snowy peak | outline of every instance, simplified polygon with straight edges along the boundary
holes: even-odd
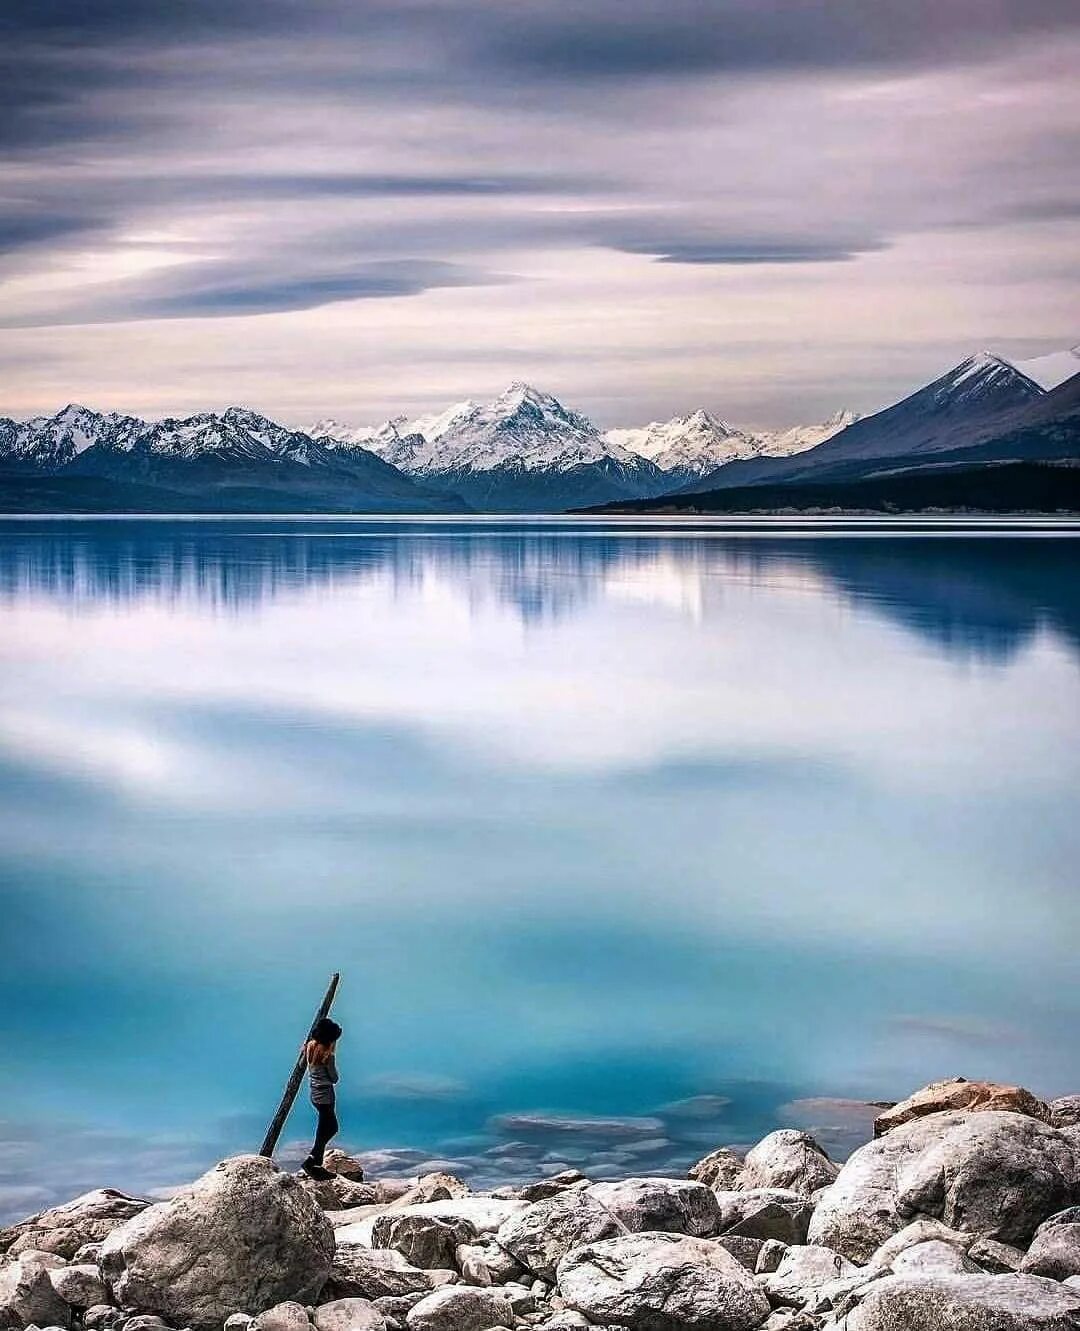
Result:
[[[652,422],[643,427],[608,431],[605,437],[611,445],[623,447],[654,462],[662,471],[690,476],[700,476],[735,458],[752,456],[755,452],[751,437],[700,407],[692,413],[664,422]]]
[[[973,354],[928,386],[925,392],[932,395],[935,405],[951,407],[988,404],[999,399],[1003,405],[1010,401],[1014,403],[1035,399],[1042,395],[1043,388],[1010,362],[989,351],[984,350]]]

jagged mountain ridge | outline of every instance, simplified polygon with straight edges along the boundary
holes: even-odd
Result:
[[[376,454],[355,444],[314,439],[242,407],[150,422],[72,405],[52,417],[39,417],[25,423],[0,420],[0,467],[21,477],[21,492],[32,495],[31,476],[50,477],[49,494],[63,494],[66,481],[73,494],[87,494],[89,481],[114,483],[119,502],[135,501],[140,509],[152,503],[154,486],[173,496],[195,495],[234,501],[244,509],[264,503],[278,510],[293,496],[302,507],[358,508],[362,511],[468,511],[465,504],[407,476]],[[99,484],[89,488],[95,496],[109,493]],[[138,486],[138,493],[125,493],[123,487]]]

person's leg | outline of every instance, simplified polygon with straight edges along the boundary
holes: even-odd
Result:
[[[330,1140],[335,1136],[339,1129],[339,1125],[333,1105],[317,1105],[318,1121],[315,1137],[309,1159],[319,1166],[323,1164],[325,1149]]]

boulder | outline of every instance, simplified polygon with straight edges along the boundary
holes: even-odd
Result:
[[[68,1265],[67,1259],[55,1253],[36,1249],[25,1249],[18,1253],[13,1259],[25,1263],[33,1263],[48,1269],[58,1269]]]
[[[962,1251],[966,1251],[974,1241],[972,1236],[950,1228],[938,1220],[922,1219],[910,1223],[887,1239],[873,1254],[867,1266],[868,1271],[878,1275],[889,1271],[897,1257],[908,1248],[929,1242],[942,1242],[950,1244]]]
[[[495,1284],[500,1285],[524,1276],[526,1271],[516,1260],[493,1240],[486,1240],[475,1243],[459,1245],[455,1253],[455,1264],[467,1283],[483,1287]]]
[[[123,1311],[111,1305],[101,1304],[86,1310],[82,1317],[82,1322],[87,1331],[109,1331],[126,1317]]]
[[[1039,1227],[1021,1266],[1023,1272],[1063,1280],[1080,1274],[1080,1207],[1073,1207],[1047,1218]]]
[[[565,1303],[598,1324],[640,1328],[644,1331],[749,1331],[760,1326],[769,1313],[768,1299],[745,1268],[720,1245],[703,1239],[664,1233],[640,1233],[589,1243],[570,1251],[558,1265],[558,1285]]]
[[[70,1201],[38,1213],[0,1232],[0,1251],[10,1248],[17,1238],[31,1232],[64,1231],[72,1236],[81,1235],[80,1241],[64,1256],[71,1256],[81,1243],[100,1241],[115,1227],[145,1209],[151,1203],[112,1189],[104,1188],[84,1193]],[[53,1252],[61,1249],[47,1244],[30,1244]]]
[[[935,1276],[888,1276],[869,1285],[858,1305],[846,1316],[845,1331],[1050,1331],[1074,1331],[1080,1323],[1080,1293],[1050,1280],[1030,1275],[964,1275]]]
[[[176,1326],[218,1329],[226,1316],[238,1309],[257,1314],[285,1300],[312,1303],[326,1280],[334,1253],[334,1233],[327,1218],[293,1176],[282,1172],[267,1158],[249,1155],[230,1158],[209,1171],[185,1192],[146,1209],[114,1230],[101,1247],[101,1270],[120,1305],[158,1312]]]
[[[721,1208],[720,1235],[738,1235],[766,1240],[775,1239],[787,1244],[802,1244],[806,1242],[808,1227],[814,1208],[808,1199],[790,1190],[776,1189],[756,1189],[744,1192],[717,1192],[716,1196]]]
[[[317,1331],[386,1331],[388,1324],[384,1315],[367,1300],[360,1298],[344,1298],[324,1304],[315,1310],[314,1321]]]
[[[97,1266],[84,1264],[64,1266],[50,1270],[50,1279],[58,1295],[70,1306],[82,1310],[108,1302],[108,1293]]]
[[[362,1163],[357,1158],[338,1148],[330,1148],[324,1154],[324,1165],[327,1170],[341,1177],[354,1182],[360,1183],[364,1182],[364,1171]]]
[[[954,1229],[1016,1245],[1026,1244],[1041,1220],[1070,1204],[1076,1188],[1077,1162],[1072,1142],[1061,1132],[1027,1115],[1000,1111],[937,1114],[905,1123],[854,1152],[818,1204],[809,1227],[809,1241],[831,1247],[855,1262],[867,1262],[882,1243],[913,1219],[936,1218]]]
[[[379,1194],[375,1186],[337,1176],[326,1179],[313,1179],[299,1171],[295,1176],[300,1184],[324,1210],[332,1212],[339,1210],[378,1204]]]
[[[571,1168],[560,1172],[554,1175],[525,1185],[518,1189],[516,1195],[521,1199],[528,1202],[544,1200],[570,1188],[587,1182],[585,1176],[578,1170]]]
[[[458,1178],[446,1172],[437,1171],[419,1177],[415,1183],[393,1204],[402,1206],[423,1203],[444,1201],[467,1197],[471,1193],[468,1185]]]
[[[979,1267],[969,1259],[962,1248],[941,1239],[931,1239],[907,1247],[894,1258],[891,1269],[894,1274],[911,1274],[928,1275],[971,1273],[979,1272]]]
[[[34,1263],[12,1262],[0,1268],[0,1328],[20,1328],[30,1326],[68,1328],[71,1324],[71,1309],[55,1290],[48,1269]]]
[[[251,1323],[251,1331],[308,1331],[309,1321],[307,1310],[304,1306],[294,1301],[284,1301],[259,1314]]]
[[[622,1225],[604,1205],[584,1191],[568,1191],[546,1200],[532,1204],[500,1225],[496,1236],[498,1244],[532,1274],[549,1281],[554,1279],[556,1266],[562,1257],[573,1248],[621,1233]]]
[[[689,1168],[688,1177],[716,1190],[730,1190],[734,1188],[743,1168],[743,1160],[728,1147],[721,1147],[710,1153]]]
[[[738,1235],[723,1235],[716,1238],[716,1242],[726,1250],[747,1269],[752,1272],[757,1269],[757,1265],[761,1252],[766,1245],[765,1241]],[[781,1256],[786,1245],[778,1244]]]
[[[942,1112],[972,1112],[986,1110],[1007,1111],[1027,1115],[1045,1123],[1050,1123],[1050,1107],[1024,1088],[983,1081],[972,1081],[959,1077],[932,1083],[878,1115],[874,1122],[875,1136],[880,1136],[897,1127],[919,1117]]]
[[[721,1213],[719,1204],[713,1191],[700,1182],[665,1178],[634,1178],[616,1182],[602,1182],[589,1187],[586,1192],[610,1211],[627,1230],[632,1232],[659,1231],[685,1234],[698,1237],[707,1237],[716,1233],[720,1225]]]
[[[450,1222],[465,1220],[472,1224],[480,1236],[493,1235],[505,1220],[524,1211],[528,1204],[515,1199],[497,1199],[492,1197],[471,1195],[465,1198],[413,1204],[403,1207],[395,1204],[361,1209],[356,1212],[344,1211],[330,1214],[339,1245],[359,1243],[371,1246],[374,1227],[380,1217],[388,1214],[430,1216]]]
[[[468,1287],[445,1288],[427,1296],[414,1305],[407,1313],[405,1321],[410,1331],[490,1331],[494,1328],[513,1328],[515,1319],[509,1300],[499,1292]]]
[[[968,1254],[980,1269],[993,1274],[1001,1274],[1019,1271],[1026,1255],[1021,1249],[986,1238],[976,1238],[968,1250]]]
[[[477,1237],[477,1232],[471,1222],[462,1219],[444,1220],[434,1216],[410,1214],[384,1214],[376,1220],[372,1230],[372,1247],[377,1248],[392,1248],[397,1250],[414,1266],[424,1270],[439,1269],[452,1270],[456,1268],[455,1253],[458,1246],[469,1243]]]
[[[1051,1125],[1059,1128],[1080,1126],[1080,1095],[1070,1095],[1057,1098],[1049,1102],[1050,1120]]]
[[[396,1249],[370,1249],[361,1244],[338,1246],[324,1292],[334,1299],[349,1298],[375,1299],[400,1296],[418,1292],[424,1294],[458,1279],[455,1273],[442,1270],[428,1271],[415,1267]]]
[[[839,1254],[818,1245],[797,1245],[787,1249],[775,1271],[764,1277],[762,1283],[771,1303],[802,1308],[807,1303],[812,1292],[825,1284],[854,1274],[856,1268]]]
[[[48,1252],[69,1261],[86,1244],[85,1231],[69,1227],[58,1227],[51,1229],[40,1229],[24,1231],[14,1238],[7,1250],[7,1255],[12,1258],[30,1252]]]
[[[768,1135],[748,1152],[736,1186],[744,1190],[776,1188],[789,1190],[809,1198],[820,1189],[829,1186],[836,1178],[839,1168],[810,1134],[793,1129],[782,1129]]]

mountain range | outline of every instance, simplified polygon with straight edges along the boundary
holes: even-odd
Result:
[[[978,353],[894,405],[867,417],[840,411],[825,422],[770,433],[736,427],[702,408],[669,421],[601,432],[592,422],[531,385],[515,382],[491,402],[462,401],[429,416],[395,418],[377,426],[350,426],[325,418],[297,431],[241,407],[152,422],[72,405],[53,415],[21,422],[0,418],[0,506],[6,509],[106,509],[143,511],[530,512],[651,501],[663,496],[808,484],[832,486],[931,468],[1074,459],[1079,456],[1076,403],[1080,349],[1015,363],[988,352]]]

